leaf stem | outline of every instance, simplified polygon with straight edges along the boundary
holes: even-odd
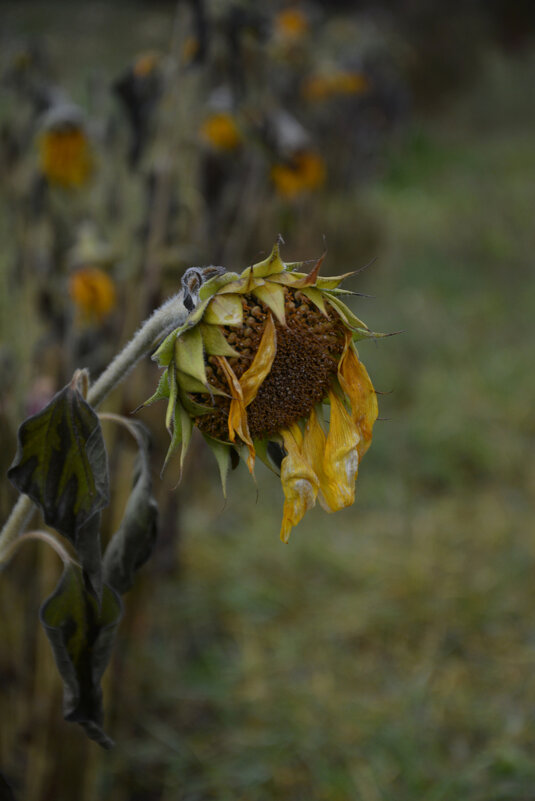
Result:
[[[145,321],[127,344],[115,357],[88,390],[87,401],[92,407],[98,407],[104,399],[128,374],[135,365],[154,348],[158,340],[183,323],[189,312],[183,304],[183,292],[181,291],[169,299],[161,306]],[[34,510],[33,503],[27,495],[21,495],[12,510],[0,533],[0,562],[4,552],[20,534]]]

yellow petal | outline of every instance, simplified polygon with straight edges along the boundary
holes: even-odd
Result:
[[[248,449],[248,455],[247,464],[250,472],[253,472],[255,457],[255,452],[254,445],[249,430],[243,392],[239,381],[227,361],[225,357],[216,357],[224,372],[232,397],[229,412],[228,425],[230,441],[235,443],[236,433],[246,445]]]
[[[282,430],[281,433],[287,454],[281,463],[281,481],[285,499],[280,537],[283,542],[287,543],[292,528],[300,521],[308,509],[312,508],[315,504],[319,484],[317,476],[301,452],[296,436],[296,426],[292,426],[292,430]]]
[[[354,501],[355,493],[355,482],[358,470],[359,459],[357,448],[360,438],[356,427],[341,401],[334,392],[330,391],[329,396],[331,408],[330,424],[325,446],[323,461],[323,476],[325,480],[321,482],[320,495],[320,504],[328,511],[333,512],[351,505]]]
[[[258,390],[271,369],[276,352],[276,334],[274,322],[270,314],[268,314],[260,343],[257,351],[249,368],[244,372],[239,380],[243,395],[244,405],[247,406],[253,401],[257,394]]]
[[[325,449],[326,437],[322,427],[315,407],[313,407],[306,423],[303,439],[302,450],[303,455],[318,477],[321,486],[323,475],[323,461]]]
[[[360,436],[358,447],[359,460],[364,455],[371,443],[373,426],[378,414],[378,406],[376,394],[366,369],[359,359],[351,339],[351,334],[347,331],[345,345],[338,369],[338,378],[342,389],[349,399],[351,404],[353,421]]]

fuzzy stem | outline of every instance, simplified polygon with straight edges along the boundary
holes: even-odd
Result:
[[[152,314],[142,325],[127,345],[117,355],[89,389],[87,395],[87,402],[96,408],[112,390],[121,382],[140,359],[149,354],[158,340],[183,323],[188,314],[183,302],[183,291],[169,299]],[[0,533],[0,560],[4,551],[21,533],[34,509],[31,499],[25,495],[21,495],[12,510]]]

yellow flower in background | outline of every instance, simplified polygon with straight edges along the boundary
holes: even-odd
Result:
[[[320,74],[312,76],[305,81],[302,88],[302,93],[305,99],[312,102],[321,102],[335,96],[346,95],[355,95],[362,94],[369,90],[369,80],[364,74],[356,72],[332,72],[334,73],[324,75]]]
[[[303,38],[307,33],[309,29],[309,21],[304,12],[294,6],[281,11],[275,16],[274,23],[275,31],[278,37],[284,40],[291,41],[297,41]]]
[[[319,277],[320,259],[309,274],[298,271],[303,263],[284,264],[277,244],[268,258],[238,274],[215,268],[190,268],[183,277],[186,305],[192,309],[185,323],[165,339],[153,356],[164,370],[156,392],[145,405],[160,399],[167,399],[166,423],[172,438],[166,461],[179,448],[181,470],[194,426],[198,427],[214,452],[219,465],[224,490],[233,448],[243,450],[251,474],[257,455],[269,465],[272,442],[284,455],[280,464],[280,477],[285,498],[280,539],[287,542],[291,529],[317,501],[330,513],[353,504],[359,462],[370,444],[378,411],[376,393],[355,348],[355,341],[384,335],[371,332],[340,299],[348,292],[339,288],[341,281],[353,273],[332,277]]]
[[[39,137],[40,168],[49,182],[67,188],[78,188],[87,183],[92,173],[93,163],[90,144],[83,126],[73,123],[65,123],[45,129]]]
[[[242,141],[242,136],[233,116],[229,113],[225,112],[218,112],[212,114],[205,119],[201,127],[201,135],[206,142],[215,150],[224,151],[230,151],[235,149],[241,145]]]
[[[279,195],[289,199],[294,199],[300,195],[320,189],[324,184],[326,176],[325,162],[319,154],[308,150],[297,153],[288,161],[275,164],[271,169],[271,178]]]
[[[188,36],[185,40],[182,49],[182,62],[185,66],[191,64],[199,53],[200,49],[200,42],[198,38],[194,36]]]
[[[161,60],[160,54],[155,51],[149,51],[138,56],[132,66],[132,71],[135,76],[139,78],[142,78],[153,73],[156,68],[159,67]]]
[[[72,274],[69,284],[69,292],[72,300],[79,310],[83,319],[87,322],[100,322],[112,311],[116,304],[116,295],[114,283],[107,273],[97,267],[86,267],[78,270]]]

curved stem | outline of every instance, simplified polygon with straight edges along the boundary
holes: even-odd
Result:
[[[74,560],[58,539],[48,532],[40,530],[33,530],[25,533],[9,544],[4,550],[0,551],[0,569],[6,566],[18,548],[20,544],[26,541],[39,540],[46,542],[57,554],[62,560],[65,566],[70,563],[80,566],[78,562]]]
[[[148,354],[155,344],[156,340],[183,323],[189,312],[183,304],[183,293],[181,292],[167,301],[148,318],[130,341],[112,361],[90,388],[86,399],[92,406],[97,407],[112,389],[116,387],[142,357]]]
[[[151,351],[158,340],[183,323],[189,312],[183,304],[183,291],[169,299],[152,314],[142,325],[127,345],[117,355],[89,389],[87,395],[87,402],[94,407],[98,406],[104,399],[127,375],[137,362]],[[34,509],[31,499],[25,495],[21,495],[12,510],[0,533],[0,556],[20,534]]]

